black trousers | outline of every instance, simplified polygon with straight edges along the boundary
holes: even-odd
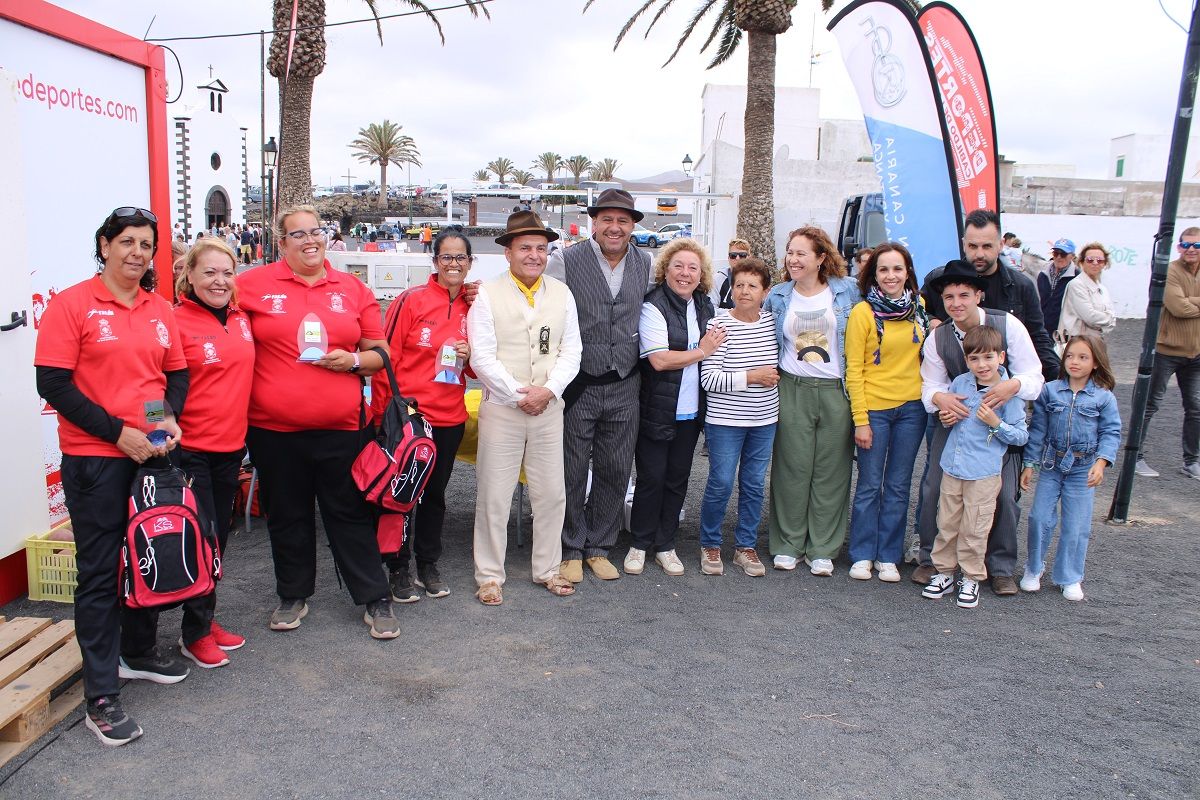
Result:
[[[316,574],[316,546],[315,503],[319,508],[334,561],[355,603],[361,605],[388,596],[389,589],[380,563],[373,514],[351,477],[351,465],[369,436],[369,431],[318,430],[281,433],[251,426],[246,437],[250,454],[260,478],[279,598],[300,600],[314,594]]]
[[[702,427],[699,419],[677,421],[674,439],[668,440],[652,439],[639,432],[635,453],[636,479],[630,522],[632,538],[631,547],[655,554],[674,549],[680,514],[685,499],[695,448]]]
[[[232,519],[234,501],[239,487],[239,475],[244,449],[229,453],[211,453],[188,450],[182,447],[173,452],[179,453],[180,466],[192,479],[192,488],[203,516],[214,524],[220,553],[223,561]],[[185,643],[190,644],[209,634],[216,607],[216,589],[211,594],[185,601],[183,605],[182,635]]]
[[[412,510],[408,528],[411,538],[407,538],[398,554],[390,554],[384,557],[390,571],[406,569],[413,554],[419,569],[422,565],[435,564],[440,558],[443,549],[441,539],[446,507],[445,490],[452,473],[456,454],[463,437],[466,423],[442,428],[431,426],[436,450],[435,465],[417,506]]]
[[[118,595],[119,556],[127,526],[130,486],[139,465],[127,458],[63,455],[62,459],[61,472],[67,508],[72,521],[77,549],[78,582],[75,593],[75,614],[76,634],[82,655],[85,696],[88,700],[119,694],[118,655],[143,656],[156,645],[158,611],[125,609]]]

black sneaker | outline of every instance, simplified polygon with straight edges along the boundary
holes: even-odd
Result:
[[[304,599],[293,599],[281,598],[278,608],[272,613],[269,624],[270,630],[283,631],[295,629],[301,624],[301,620],[307,615],[308,609]]]
[[[102,743],[108,746],[121,746],[141,736],[144,731],[123,711],[118,696],[104,696],[88,702],[85,720],[85,725],[94,732]]]
[[[393,639],[399,635],[399,626],[393,610],[390,598],[386,597],[378,601],[367,604],[363,621],[371,627],[370,634],[374,639]]]
[[[392,600],[397,603],[407,604],[419,601],[420,597],[414,586],[409,573],[406,569],[389,571],[389,583]]]
[[[449,587],[442,580],[435,564],[419,565],[416,585],[426,589],[426,595],[434,599],[450,595]]]
[[[160,653],[156,648],[142,656],[119,656],[119,677],[123,679],[140,679],[162,684],[173,684],[184,680],[188,675],[190,670],[182,661]]]

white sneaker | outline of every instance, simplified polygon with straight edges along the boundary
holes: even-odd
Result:
[[[1135,474],[1144,477],[1159,477],[1159,472],[1150,467],[1144,459],[1138,459],[1135,465]]]
[[[1076,582],[1062,587],[1062,594],[1065,599],[1071,601],[1082,601],[1085,597],[1080,583]]]
[[[798,563],[798,559],[791,556],[781,554],[773,556],[773,567],[777,570],[791,571],[795,569]]]
[[[870,580],[872,576],[872,562],[868,560],[855,561],[849,571],[849,576],[854,579],[859,580]]]
[[[623,562],[623,566],[625,574],[632,574],[637,575],[643,572],[645,561],[645,551],[637,548],[630,548]]]
[[[655,555],[655,561],[664,571],[668,576],[680,576],[684,574],[684,566],[674,550],[662,552]]]
[[[815,576],[830,576],[833,574],[834,566],[831,559],[819,558],[810,560],[806,557],[804,562],[810,566],[810,573]]]
[[[895,583],[900,582],[901,578],[897,565],[893,563],[885,562],[875,562],[875,569],[877,570],[879,580],[884,582]]]
[[[1180,469],[1180,473],[1193,478],[1200,480],[1200,463],[1192,463],[1184,466]]]
[[[956,603],[959,608],[975,608],[978,604],[979,596],[978,582],[964,576],[959,583],[959,590]]]
[[[1040,591],[1041,585],[1041,573],[1035,573],[1027,569],[1023,575],[1019,584],[1021,591],[1030,593],[1034,593]]]
[[[920,559],[920,541],[915,539],[911,546],[905,551],[903,558],[904,563],[909,563],[918,564]]]

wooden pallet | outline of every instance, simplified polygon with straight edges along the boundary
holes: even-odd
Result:
[[[82,657],[76,640],[73,619],[53,623],[51,619],[20,617],[5,622],[0,616],[0,767],[12,759],[75,709],[83,699],[82,681],[76,681],[51,701],[51,694],[74,677],[82,669]]]

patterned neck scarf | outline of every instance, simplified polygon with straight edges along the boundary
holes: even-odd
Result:
[[[915,292],[907,289],[900,298],[894,299],[888,297],[876,286],[872,286],[868,292],[866,299],[873,312],[877,337],[877,347],[874,353],[874,364],[879,365],[881,361],[881,351],[885,321],[913,321],[912,343],[921,343],[929,330],[929,317],[924,307],[919,301]]]

